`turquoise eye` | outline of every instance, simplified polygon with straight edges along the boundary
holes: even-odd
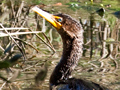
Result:
[[[62,18],[60,18],[59,17],[58,22],[62,22]]]

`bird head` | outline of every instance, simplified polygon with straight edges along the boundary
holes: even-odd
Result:
[[[61,17],[55,16],[51,14],[49,14],[49,13],[42,10],[36,6],[32,8],[33,11],[37,13],[42,17],[44,18],[50,23],[58,30],[61,28],[61,23],[60,23],[62,19]]]
[[[67,34],[67,36],[70,36],[72,38],[78,36],[76,35],[81,35],[78,33],[81,33],[82,28],[80,24],[75,20],[74,20],[69,16],[65,14],[61,14],[63,13],[52,15],[54,14],[49,14],[49,13],[42,10],[36,6],[32,8],[33,11],[37,13],[42,17],[46,19],[48,22],[52,24],[52,26],[54,26],[59,33],[61,36],[62,34],[62,36]]]

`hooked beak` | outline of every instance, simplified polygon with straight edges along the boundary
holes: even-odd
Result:
[[[36,6],[32,8],[33,11],[37,13],[42,17],[44,18],[50,23],[58,30],[62,27],[61,23],[57,22],[56,19],[61,17],[55,16],[46,12],[42,10]]]

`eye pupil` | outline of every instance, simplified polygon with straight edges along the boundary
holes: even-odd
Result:
[[[62,19],[60,18],[57,20],[60,22],[62,22]]]

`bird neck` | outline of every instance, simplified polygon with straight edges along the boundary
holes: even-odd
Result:
[[[82,43],[81,38],[77,38],[79,37],[75,38],[74,38],[70,40],[63,41],[63,53],[61,59],[59,63],[60,63],[60,65],[64,63],[67,65],[65,66],[69,66],[69,67],[74,69],[74,65],[75,67],[77,63],[82,54]]]
[[[80,58],[82,54],[82,46],[83,42],[81,37],[74,37],[76,38],[69,39],[67,40],[66,38],[65,42],[63,39],[63,53],[60,61],[58,65],[61,66],[62,69],[64,66],[65,71],[64,69],[64,73],[66,73],[66,75],[64,74],[65,75],[64,78],[68,78],[69,77],[71,73],[74,69],[78,62],[78,61]]]
[[[62,83],[64,79],[65,81],[71,74],[71,73],[74,69],[78,62],[78,61],[82,54],[82,50],[83,38],[84,37],[80,36],[72,38],[66,35],[62,34],[61,36],[63,41],[63,53],[60,61],[56,67],[55,68],[50,78],[50,85],[58,85],[62,80]]]

